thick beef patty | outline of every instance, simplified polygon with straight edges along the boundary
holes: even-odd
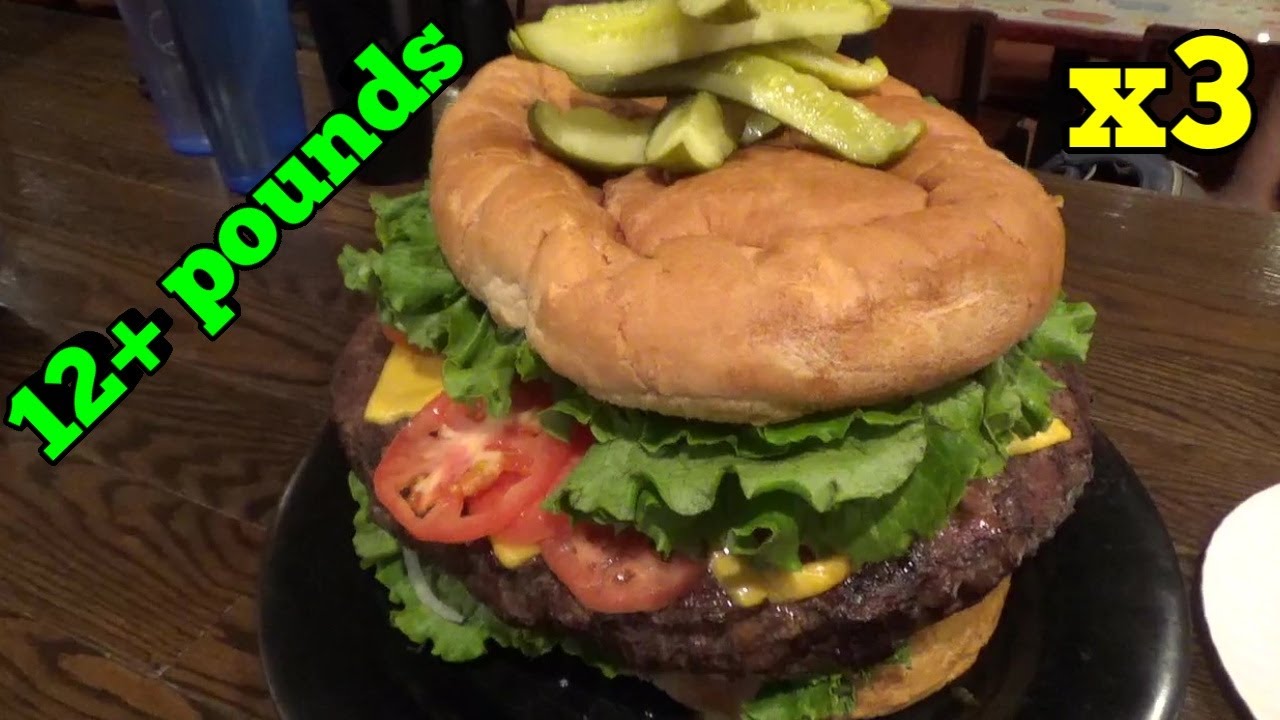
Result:
[[[1041,545],[1067,516],[1091,473],[1091,432],[1087,415],[1088,397],[1075,372],[1054,370],[1069,386],[1053,399],[1054,411],[1073,430],[1072,440],[1032,454],[1012,458],[998,477],[972,481],[949,523],[936,537],[915,543],[906,557],[867,565],[832,591],[797,603],[736,608],[708,573],[702,584],[676,604],[655,613],[603,614],[584,609],[539,559],[512,571],[498,564],[487,542],[451,546],[414,541],[381,511],[376,519],[428,560],[462,580],[472,593],[510,623],[578,637],[627,669],[643,672],[669,670],[728,676],[761,675],[780,677],[863,667],[882,660],[916,630],[975,603]],[[358,330],[339,361],[334,380],[334,412],[352,467],[367,482],[398,426],[376,426],[363,421],[363,410],[390,347],[372,320]]]

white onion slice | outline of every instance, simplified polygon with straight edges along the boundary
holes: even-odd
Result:
[[[416,553],[407,548],[403,548],[402,552],[409,581],[419,600],[444,620],[460,625],[464,619],[461,614],[438,599],[433,593],[426,580]]]

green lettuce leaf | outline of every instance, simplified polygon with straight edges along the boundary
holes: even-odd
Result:
[[[693,515],[706,510],[716,497],[720,482],[727,477],[735,477],[748,500],[778,490],[798,495],[820,513],[851,499],[883,496],[897,488],[920,462],[925,452],[924,424],[916,421],[887,432],[875,427],[784,458],[755,459],[699,446],[659,455],[645,451],[641,444],[617,438],[594,445],[557,493],[573,508],[599,509],[623,520],[630,520],[638,490],[645,485],[653,487],[664,504],[680,515]],[[605,488],[596,487],[601,476],[624,479]]]
[[[646,452],[659,454],[664,448],[683,447],[701,447],[707,452],[723,452],[746,458],[768,458],[786,454],[802,446],[816,447],[846,438],[854,424],[891,427],[909,424],[920,417],[920,407],[911,405],[894,408],[829,412],[766,426],[738,425],[683,419],[640,410],[619,407],[600,402],[578,389],[572,387],[554,405],[541,413],[540,422],[550,431],[567,438],[569,430],[576,424],[588,425],[597,441],[606,442],[616,439],[633,440]]]
[[[927,450],[904,484],[893,493],[864,502],[850,502],[824,516],[820,536],[812,543],[820,553],[834,552],[847,555],[856,563],[874,562],[900,556],[918,538],[929,537],[941,529],[963,493],[969,479],[976,476],[985,458],[996,453],[985,442],[979,431],[983,405],[983,392],[976,383],[968,383],[942,399],[929,403],[926,424]]]
[[[725,527],[723,549],[731,554],[750,558],[756,564],[794,569],[798,567],[803,540],[819,523],[819,514],[799,497],[783,493],[774,493],[751,501],[740,500],[735,504],[730,504],[722,522]]]
[[[393,609],[389,618],[392,625],[413,642],[430,649],[433,655],[450,662],[466,662],[485,654],[489,642],[516,650],[530,657],[543,655],[554,647],[578,657],[608,677],[617,676],[618,670],[585,646],[570,638],[554,640],[540,633],[512,626],[499,619],[485,606],[475,600],[462,583],[426,564],[421,565],[424,577],[437,599],[463,616],[461,624],[445,619],[420,601],[409,580],[401,546],[395,537],[373,522],[370,516],[370,495],[364,485],[353,472],[348,478],[349,490],[358,507],[353,522],[355,532],[352,543],[363,568],[374,568],[376,579],[386,587]]]
[[[912,651],[909,643],[904,642],[896,647],[894,652],[886,662],[904,666],[909,670],[912,666]]]
[[[1045,428],[1052,421],[1051,396],[1063,387],[1045,373],[1037,360],[1033,358],[1021,347],[1016,347],[982,370],[982,380],[987,389],[984,429],[992,443],[1001,448],[1017,437],[1027,437]]]
[[[618,438],[594,445],[547,502],[551,508],[601,523],[631,525],[652,538],[661,553],[679,550],[696,553],[708,545],[758,557],[762,561],[796,569],[800,563],[800,539],[819,516],[853,500],[882,497],[895,491],[921,462],[926,452],[926,425],[919,419],[894,429],[872,425],[825,446],[805,450],[786,458],[755,459],[739,457],[711,446],[695,446],[680,452],[650,454],[637,443]]]
[[[862,564],[902,555],[916,539],[932,535],[942,528],[972,478],[994,476],[1004,468],[1007,442],[1042,431],[1052,419],[1050,398],[1062,387],[1043,370],[1042,361],[1084,358],[1093,324],[1092,310],[1059,299],[1035,333],[975,376],[904,403],[808,417],[786,423],[760,427],[684,421],[647,412],[609,406],[579,392],[566,395],[542,415],[545,428],[563,433],[575,423],[588,424],[598,441],[547,500],[547,508],[599,523],[634,527],[651,538],[660,552],[698,553],[722,548],[764,564],[793,569],[800,565],[802,546],[818,554],[841,553]]]
[[[489,641],[536,657],[547,652],[555,643],[535,632],[513,627],[496,618],[487,607],[477,602],[460,582],[426,564],[422,565],[423,574],[434,595],[444,604],[458,612],[463,618],[461,622],[449,621],[421,602],[410,583],[400,544],[392,535],[373,522],[369,514],[370,498],[364,485],[353,472],[348,479],[351,494],[358,504],[354,519],[355,535],[352,543],[363,568],[375,568],[375,578],[386,587],[393,607],[389,621],[415,644],[429,646],[431,653],[449,662],[462,662],[474,659],[484,654]]]
[[[1025,351],[1033,358],[1055,362],[1081,362],[1085,361],[1096,319],[1096,311],[1088,303],[1069,303],[1060,295],[1048,316],[1022,345]]]
[[[410,344],[445,355],[443,371],[445,393],[457,400],[482,400],[492,415],[506,415],[510,408],[510,388],[516,377],[526,380],[546,374],[545,367],[520,332],[499,328],[482,303],[468,295],[447,264],[440,248],[425,191],[394,198],[375,195],[369,199],[375,215],[375,230],[382,249],[362,251],[351,247],[344,248],[338,260],[347,288],[376,297],[381,321],[404,332]]]
[[[824,720],[847,717],[855,708],[854,689],[848,678],[842,675],[830,675],[799,681],[772,683],[762,688],[755,698],[744,705],[740,716],[742,720]]]

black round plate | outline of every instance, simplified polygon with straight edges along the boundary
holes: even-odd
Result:
[[[297,471],[281,501],[262,576],[260,598],[260,646],[268,683],[283,719],[340,718],[450,720],[454,718],[636,720],[688,719],[692,715],[646,683],[629,679],[606,680],[595,671],[557,653],[537,660],[498,650],[471,664],[448,664],[418,652],[386,622],[388,609],[382,586],[360,568],[350,545],[355,506],[346,489],[348,468],[330,427]],[[1126,462],[1104,436],[1094,440],[1095,476],[1057,536],[1017,573],[1000,627],[972,670],[947,689],[892,718],[898,720],[957,718],[991,720],[1165,719],[1175,717],[1182,700],[1188,666],[1189,615],[1176,557],[1154,504]]]

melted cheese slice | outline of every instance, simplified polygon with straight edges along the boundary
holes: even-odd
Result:
[[[792,602],[821,594],[843,582],[852,573],[852,565],[847,558],[838,556],[805,564],[796,571],[773,569],[764,570],[751,567],[740,559],[722,552],[713,553],[710,565],[713,575],[725,590],[736,605],[747,607],[758,605],[767,600],[774,603]]]
[[[1046,429],[1030,437],[1018,439],[1010,443],[1006,448],[1007,453],[1012,456],[1032,453],[1063,442],[1070,440],[1072,436],[1071,429],[1061,420],[1056,417]]]
[[[526,545],[506,544],[490,538],[490,542],[495,556],[502,565],[509,569],[514,569],[529,562],[539,555],[540,551],[538,545]]]
[[[418,351],[401,343],[396,343],[388,356],[364,411],[364,420],[377,424],[389,424],[412,416],[443,391],[442,368],[443,359],[439,356]]]

